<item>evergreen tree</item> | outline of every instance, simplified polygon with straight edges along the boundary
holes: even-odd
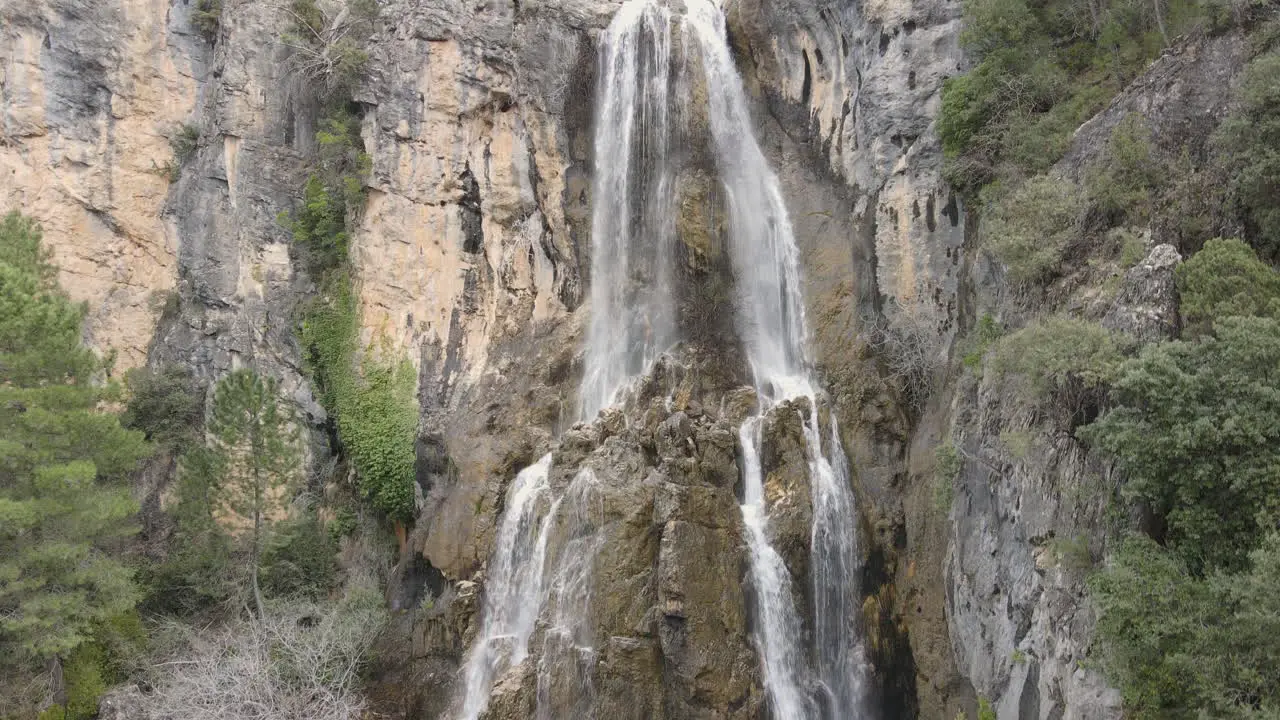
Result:
[[[125,481],[148,451],[142,434],[122,428],[117,416],[100,410],[105,400],[116,399],[116,387],[95,383],[105,364],[80,344],[85,305],[74,303],[56,286],[55,271],[42,244],[37,224],[12,212],[0,222],[0,677],[19,678],[62,663],[107,621],[132,609],[138,597],[129,569],[117,558],[124,542],[136,531],[131,518],[137,510]]]
[[[266,523],[282,512],[288,483],[298,474],[300,459],[291,416],[279,403],[277,382],[247,370],[239,370],[226,376],[218,383],[208,424],[220,477],[214,490],[220,508],[251,523],[249,563],[256,610],[260,616],[264,613],[259,573]]]

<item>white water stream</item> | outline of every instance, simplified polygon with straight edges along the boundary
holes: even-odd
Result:
[[[856,516],[848,468],[833,416],[825,438],[820,426],[819,397],[810,367],[797,249],[779,183],[756,141],[743,87],[731,58],[721,9],[710,0],[687,0],[680,16],[657,0],[627,0],[601,37],[597,98],[592,232],[591,319],[586,341],[580,412],[585,421],[618,400],[619,392],[678,340],[673,269],[676,254],[675,165],[672,159],[676,99],[696,96],[687,84],[697,82],[705,91],[716,169],[727,205],[739,333],[747,352],[759,400],[759,413],[740,427],[744,497],[741,506],[755,600],[754,635],[772,715],[777,720],[854,720],[865,716],[865,664],[857,626],[859,558],[856,546]],[[559,498],[549,487],[550,455],[520,473],[512,484],[486,579],[481,628],[464,666],[461,718],[475,720],[486,709],[496,678],[524,660],[539,616],[546,623],[537,672],[538,720],[591,718],[594,696],[591,679],[596,653],[591,635],[591,577],[601,541],[596,507],[598,480],[584,467]],[[807,635],[789,569],[771,545],[761,457],[763,416],[784,401],[804,398],[810,406],[804,421],[813,512],[810,571],[813,626]],[[684,65],[676,69],[672,39],[682,42]],[[547,538],[552,529],[565,546],[548,551]],[[554,707],[555,698],[571,698],[572,707]],[[701,77],[692,77],[690,57],[701,66]]]
[[[774,716],[785,720],[812,718],[851,720],[864,716],[864,667],[856,622],[858,559],[855,542],[857,524],[847,462],[833,417],[825,452],[819,427],[818,395],[807,354],[808,340],[801,290],[798,252],[779,183],[755,139],[743,86],[730,56],[722,11],[709,0],[688,0],[687,22],[701,49],[718,171],[728,199],[732,256],[739,307],[737,323],[751,366],[762,415],[784,400],[807,398],[811,410],[804,422],[812,496],[811,573],[814,624],[810,665],[806,660],[789,573],[767,540],[768,513],[764,500],[760,453],[759,418],[748,419],[742,430],[744,494],[743,509],[757,599],[757,641]]]

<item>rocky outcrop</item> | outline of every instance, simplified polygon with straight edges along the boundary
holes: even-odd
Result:
[[[501,720],[534,717],[536,707],[554,717],[576,717],[584,701],[613,718],[749,718],[758,716],[762,702],[757,660],[748,638],[745,544],[735,489],[739,477],[735,455],[741,391],[730,392],[728,401],[699,391],[701,371],[664,359],[623,410],[607,410],[595,423],[574,425],[553,445],[550,480],[559,507],[547,539],[548,614],[530,640],[530,657],[496,679],[486,718]],[[459,613],[469,614],[471,581],[462,581],[442,590],[431,611],[417,619],[424,641],[413,650],[424,668],[442,660],[457,663],[473,637],[460,637],[454,630]],[[774,463],[776,472],[798,478],[807,472],[802,453]],[[557,618],[571,609],[573,646],[567,648]],[[439,688],[404,689],[427,696]]]

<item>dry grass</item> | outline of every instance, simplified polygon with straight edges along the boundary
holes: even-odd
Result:
[[[356,583],[339,602],[324,605],[297,601],[272,606],[264,618],[238,621],[215,629],[198,630],[175,624],[165,629],[176,648],[151,669],[153,692],[143,696],[145,717],[161,720],[358,720],[367,708],[360,690],[360,673],[374,641],[386,620],[381,595],[367,583]]]

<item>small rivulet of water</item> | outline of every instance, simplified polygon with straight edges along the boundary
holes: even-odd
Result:
[[[597,94],[589,324],[585,343],[580,418],[589,421],[620,400],[626,388],[679,339],[673,264],[677,254],[676,187],[680,105],[703,97],[714,162],[728,216],[728,245],[736,292],[736,325],[751,367],[760,408],[739,428],[744,494],[741,506],[754,597],[754,638],[772,717],[778,720],[851,720],[864,717],[864,663],[858,625],[856,514],[847,461],[833,416],[823,442],[817,389],[809,361],[798,252],[779,184],[755,138],[742,83],[730,56],[722,10],[710,0],[684,0],[679,14],[659,0],[626,0],[601,37]],[[591,620],[591,588],[595,557],[602,544],[599,484],[591,468],[581,468],[562,492],[550,487],[551,455],[520,472],[511,485],[486,579],[481,626],[465,663],[457,716],[475,720],[486,710],[496,679],[526,661],[536,627],[542,630],[536,670],[537,719],[593,718],[595,651]],[[761,464],[762,426],[768,412],[791,412],[785,400],[808,399],[808,413],[802,413],[813,508],[810,546],[812,634],[806,636],[790,570],[769,541],[769,516]]]

